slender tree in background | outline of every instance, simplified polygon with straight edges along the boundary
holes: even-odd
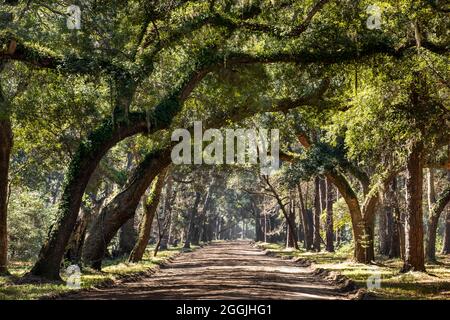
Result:
[[[184,246],[185,249],[189,249],[191,246],[192,240],[194,237],[196,220],[198,219],[198,208],[201,201],[201,192],[197,191],[195,191],[194,200],[194,202],[190,211],[188,228],[185,241]]]
[[[309,251],[313,249],[313,241],[314,233],[313,220],[312,211],[307,208],[304,198],[302,189],[300,183],[297,184],[300,205],[300,209],[303,231],[303,232],[305,236],[304,245],[305,243],[305,249]]]
[[[8,262],[8,234],[7,221],[8,193],[9,169],[10,157],[13,144],[13,136],[10,117],[9,103],[3,93],[2,87],[0,81],[0,274],[7,274],[8,270],[7,266]],[[3,68],[3,64],[0,60],[0,73]]]
[[[444,234],[443,241],[442,254],[450,254],[450,205],[447,206],[447,211],[444,222]],[[447,172],[447,179],[450,184],[450,168]],[[449,155],[450,153],[450,146],[449,148]]]
[[[313,248],[314,250],[319,252],[321,249],[321,245],[320,224],[321,207],[320,186],[320,177],[316,176],[314,180],[314,220],[313,227],[314,225],[313,244]]]
[[[326,182],[326,238],[326,250],[329,252],[334,252],[334,234],[333,213],[334,193],[334,187],[329,179],[327,179]]]

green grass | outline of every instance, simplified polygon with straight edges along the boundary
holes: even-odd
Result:
[[[165,262],[171,257],[182,251],[182,246],[158,252],[157,257],[153,257],[153,246],[148,246],[141,262],[137,263],[128,263],[125,259],[107,260],[103,263],[103,267],[101,272],[88,268],[83,268],[81,278],[81,288],[84,289],[105,284],[110,283],[126,276],[135,275],[146,272],[158,265]],[[12,277],[0,277],[0,300],[23,300],[38,299],[44,296],[59,294],[75,290],[68,287],[64,284],[15,284],[16,280],[30,270],[32,264],[21,262],[11,262],[9,268]],[[192,249],[197,249],[193,245]]]
[[[321,252],[306,252],[302,249],[297,251],[285,250],[283,244],[279,244],[257,243],[258,247],[271,251],[281,256],[300,257],[310,260],[314,268],[321,268],[342,274],[353,280],[360,288],[365,288],[379,299],[450,299],[450,256],[437,255],[438,262],[435,264],[427,264],[427,273],[417,272],[410,272],[403,274],[399,272],[403,262],[399,259],[387,259],[383,257],[377,257],[377,263],[373,265],[368,265],[352,262],[352,248],[349,246],[340,247],[335,253]],[[369,277],[378,275],[381,277],[380,282],[380,288],[368,289],[367,284]]]

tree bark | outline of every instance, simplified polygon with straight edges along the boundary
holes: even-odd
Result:
[[[173,188],[173,178],[169,175],[166,180],[166,184],[163,204],[162,211],[162,219],[160,220],[158,215],[156,216],[158,225],[158,242],[155,247],[154,256],[156,256],[159,250],[167,250],[169,242],[169,234],[171,226],[172,220],[172,209],[174,202],[176,198],[176,192]]]
[[[80,215],[77,220],[75,228],[71,236],[66,253],[66,258],[72,263],[70,264],[75,264],[80,265],[81,261],[82,248],[84,243],[84,239],[89,221],[91,217],[91,213],[90,213],[88,208],[82,208],[80,211]]]
[[[8,245],[7,220],[8,184],[8,179],[10,156],[13,143],[13,137],[11,125],[9,118],[4,111],[4,102],[0,91],[0,170],[0,274],[8,274]]]
[[[450,205],[448,205],[447,210],[447,212],[444,223],[444,232],[443,243],[442,254],[450,254]],[[447,172],[447,179],[450,184],[450,168]],[[450,145],[448,151],[450,158]]]
[[[198,63],[196,68],[189,73],[162,101],[155,106],[151,120],[146,114],[128,112],[137,84],[128,76],[124,74],[117,79],[117,91],[121,94],[116,97],[113,117],[104,120],[102,125],[92,132],[80,145],[70,163],[58,211],[58,221],[50,228],[49,237],[41,249],[38,259],[30,272],[24,277],[40,277],[45,279],[61,281],[60,272],[60,265],[68,242],[75,225],[84,191],[93,172],[102,158],[114,145],[128,137],[141,133],[153,133],[166,128],[171,124],[172,120],[181,109],[185,100],[196,86],[211,70],[211,61]],[[103,239],[101,235],[98,239],[104,243],[107,239]],[[208,53],[202,53],[199,61]],[[141,191],[139,199],[145,191]],[[127,215],[132,216],[134,211]],[[101,265],[101,261],[95,263]]]
[[[447,213],[445,218],[444,227],[444,233],[443,244],[443,248],[441,253],[446,255],[450,254],[450,207],[448,208],[447,209]]]
[[[270,180],[269,176],[263,176],[265,175],[261,176],[261,177],[267,185],[269,187],[270,191],[275,198],[279,207],[283,214],[285,218],[290,230],[293,230],[289,234],[292,239],[292,243],[294,248],[297,250],[299,249],[297,239],[297,235],[295,225],[295,214],[294,217],[294,221],[292,221],[289,214],[286,209],[284,204],[277,191],[272,185],[270,182]]]
[[[134,216],[137,207],[141,198],[155,177],[170,164],[170,147],[163,149],[159,149],[149,153],[134,171],[123,191],[122,191],[102,209],[99,215],[93,222],[88,231],[83,252],[83,261],[96,269],[101,269],[101,263],[108,245],[121,226],[129,219]]]
[[[185,243],[183,247],[187,249],[190,248],[192,242],[195,237],[194,233],[197,221],[198,211],[198,207],[200,203],[201,197],[201,193],[197,191],[195,193],[195,198],[193,206],[191,212],[190,217],[190,221],[188,230]]]
[[[327,211],[326,220],[326,251],[330,252],[334,252],[334,234],[333,213],[334,193],[334,189],[332,184],[330,180],[326,178],[326,213]]]
[[[162,189],[164,185],[164,179],[166,171],[167,170],[163,170],[158,176],[155,184],[153,189],[148,197],[144,197],[145,199],[143,205],[144,213],[142,219],[140,223],[139,230],[138,239],[130,255],[129,260],[131,262],[137,262],[141,261],[150,238],[152,226],[156,211],[158,207],[160,200]]]
[[[321,210],[320,189],[320,177],[316,176],[315,178],[314,203],[314,229],[313,248],[315,251],[320,252],[321,243],[320,228],[320,218]]]
[[[135,244],[137,240],[137,233],[135,227],[134,215],[120,227],[119,238],[119,246],[115,256],[129,256],[129,255],[133,249]]]
[[[450,184],[439,196],[437,200],[435,200],[428,217],[428,223],[426,243],[426,247],[425,251],[427,260],[432,262],[436,261],[436,237],[438,225],[439,220],[442,213],[447,205],[450,201]]]
[[[92,133],[86,141],[81,143],[75,155],[70,163],[58,210],[58,220],[51,228],[48,238],[41,249],[38,259],[30,273],[33,276],[37,276],[51,280],[61,280],[60,275],[60,264],[72,232],[75,226],[83,195],[88,182],[92,174],[100,161],[110,148],[120,141],[128,137],[147,130],[147,123],[144,116],[139,121],[131,113],[129,116],[137,120],[130,120],[130,124],[114,124],[111,119],[106,120],[99,128]]]
[[[390,244],[388,225],[388,220],[389,208],[387,204],[383,204],[382,209],[381,207],[378,216],[378,220],[379,242],[379,246],[380,254],[387,256],[390,250],[389,246]]]
[[[261,219],[261,214],[260,209],[256,206],[254,202],[252,201],[251,205],[254,212],[255,220],[255,240],[256,242],[260,242],[264,241],[264,233],[262,228]]]
[[[411,270],[418,271],[425,271],[424,247],[423,242],[423,211],[422,207],[423,189],[423,169],[422,165],[423,157],[423,146],[422,142],[414,142],[407,159],[407,182],[407,207],[405,219],[405,255],[404,264],[402,268],[402,272],[407,272]]]
[[[309,251],[313,249],[313,233],[314,235],[313,221],[312,212],[306,208],[306,206],[300,184],[297,185],[299,195],[300,209],[300,211],[303,229],[305,245],[305,249]]]
[[[348,206],[351,218],[353,238],[355,243],[354,256],[355,261],[361,263],[371,263],[374,259],[374,245],[373,236],[375,209],[379,199],[378,194],[374,194],[367,198],[364,206],[362,210],[359,204],[358,198],[346,179],[343,176],[336,172],[331,172],[326,174],[327,176],[337,188]]]
[[[288,248],[292,248],[296,246],[295,245],[294,240],[298,240],[297,239],[296,229],[292,230],[293,229],[289,228],[289,224],[288,223],[287,236],[287,246]],[[294,225],[295,221],[295,212],[293,200],[292,196],[292,192],[290,195],[289,212],[289,219]],[[291,234],[291,233],[295,233],[296,234]]]

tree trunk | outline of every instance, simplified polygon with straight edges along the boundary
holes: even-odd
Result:
[[[188,249],[193,241],[195,237],[194,233],[195,231],[197,221],[198,211],[198,207],[200,203],[201,197],[201,193],[199,192],[195,192],[195,198],[193,206],[191,212],[190,217],[190,221],[188,230],[185,243],[184,248]]]
[[[131,262],[137,262],[141,261],[144,254],[150,238],[152,226],[156,211],[157,210],[161,195],[161,192],[164,185],[164,179],[166,171],[167,170],[163,170],[158,176],[156,182],[153,187],[149,196],[144,198],[143,205],[144,213],[142,219],[140,223],[139,230],[138,239],[130,255],[129,260]]]
[[[313,249],[313,233],[314,235],[313,221],[312,212],[306,208],[305,202],[303,196],[303,195],[300,184],[297,185],[298,189],[300,206],[300,211],[302,218],[303,231],[304,235],[305,245],[305,249],[309,251]]]
[[[327,214],[326,219],[326,251],[330,252],[334,252],[334,233],[333,216],[334,188],[330,180],[328,178],[326,181],[326,210]]]
[[[119,229],[124,223],[134,216],[138,205],[141,198],[155,177],[170,164],[170,148],[160,150],[156,150],[148,154],[145,158],[134,171],[123,191],[122,191],[104,207],[98,217],[92,223],[88,231],[83,252],[83,259],[85,263],[90,265],[97,270],[101,269],[101,263],[108,245]]]
[[[392,234],[389,254],[389,258],[398,258],[402,257],[402,243],[404,243],[404,230],[403,225],[401,219],[401,215],[400,211],[398,207],[394,207]]]
[[[261,219],[261,213],[258,207],[252,202],[252,206],[255,213],[255,240],[256,242],[260,242],[264,241],[264,233],[262,228]]]
[[[181,109],[184,102],[195,87],[208,73],[204,64],[200,63],[199,68],[192,71],[173,92],[155,106],[151,119],[148,118],[148,114],[127,112],[134,96],[136,85],[128,76],[124,74],[117,78],[117,90],[120,94],[116,98],[113,116],[108,118],[81,143],[70,163],[58,211],[58,221],[52,226],[47,240],[41,249],[38,259],[30,272],[27,276],[36,276],[47,279],[61,281],[60,272],[60,265],[68,242],[76,222],[82,198],[87,184],[93,172],[102,158],[114,145],[128,137],[141,133],[153,133],[166,128],[171,124],[173,118]],[[129,208],[133,211],[126,216],[132,216],[136,208]],[[108,240],[101,235],[99,241]],[[144,191],[138,194],[140,199]],[[117,229],[116,225],[112,225],[112,229]],[[101,256],[106,249],[93,251],[102,251]],[[170,158],[170,151],[167,156]]]
[[[320,217],[321,211],[320,190],[320,179],[318,176],[315,178],[314,203],[314,230],[313,249],[318,252],[320,251],[321,242],[320,229]]]
[[[426,241],[425,252],[427,261],[434,262],[436,261],[436,236],[439,218],[439,216],[430,216],[428,219],[428,224]]]
[[[444,230],[443,245],[442,254],[450,254],[450,205],[448,205],[447,210],[447,212],[444,223]],[[447,173],[447,179],[449,183],[450,181],[450,170],[448,170]],[[449,148],[449,157],[450,155],[450,146]]]
[[[436,261],[436,238],[438,223],[441,215],[447,205],[450,201],[450,186],[449,184],[439,196],[438,200],[434,201],[434,204],[431,209],[428,220],[427,236],[426,243],[426,256],[428,261]]]
[[[320,198],[320,210],[321,214],[326,210],[327,206],[327,192],[326,179],[322,177],[320,177],[319,180]]]
[[[8,274],[8,270],[7,266],[8,262],[8,244],[7,221],[8,189],[9,184],[8,183],[9,164],[11,151],[13,143],[13,136],[11,127],[11,123],[6,113],[5,100],[4,102],[0,91],[0,274]]]
[[[84,244],[84,240],[87,228],[91,218],[91,212],[89,212],[89,208],[82,208],[80,211],[80,215],[76,223],[75,229],[72,234],[70,239],[66,253],[66,258],[72,263],[70,264],[74,264],[81,265],[81,259],[82,249]]]
[[[388,241],[389,241],[387,254],[389,258],[396,258],[401,257],[401,243],[400,238],[402,233],[403,227],[400,211],[398,204],[396,192],[397,188],[397,179],[395,176],[387,189],[385,196],[385,208],[387,208],[387,221],[389,232],[389,236]]]
[[[289,226],[290,224],[288,224],[287,233],[287,247],[290,248],[295,247],[295,245],[294,241],[297,240],[297,235],[291,233],[296,233],[296,232],[295,228],[293,231]],[[295,224],[295,211],[293,202],[292,193],[291,196],[289,206],[289,219],[292,223],[293,224]]]
[[[444,224],[444,232],[443,245],[442,254],[448,255],[449,253],[450,255],[450,205],[448,209],[447,207],[447,212]]]
[[[423,170],[422,165],[423,145],[421,142],[417,142],[412,145],[410,153],[407,160],[407,182],[407,207],[405,219],[405,255],[404,264],[402,268],[402,272],[407,272],[411,270],[418,271],[425,271],[424,256],[423,233],[423,212],[422,207],[423,189]]]
[[[133,249],[137,239],[137,234],[134,224],[135,226],[134,215],[120,227],[119,238],[119,246],[115,256],[129,256],[129,255]]]
[[[90,134],[87,140],[81,143],[69,166],[68,172],[61,197],[57,215],[59,220],[51,227],[48,238],[41,249],[38,259],[30,272],[31,275],[53,280],[61,280],[60,275],[60,266],[64,253],[77,219],[81,204],[81,200],[88,182],[92,174],[100,161],[110,148],[125,138],[147,130],[148,126],[145,116],[129,114],[130,119],[128,123],[120,123],[114,124],[111,119],[105,120],[101,126]]]
[[[382,208],[380,210],[378,217],[379,244],[380,254],[386,256],[387,256],[390,250],[389,246],[390,244],[390,239],[389,235],[388,222],[389,208],[387,204],[383,204]]]

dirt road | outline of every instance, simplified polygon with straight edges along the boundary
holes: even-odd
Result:
[[[160,270],[154,274],[134,282],[121,283],[115,286],[76,293],[64,297],[64,299],[348,299],[346,295],[339,292],[337,287],[315,275],[310,267],[301,267],[293,261],[285,260],[265,255],[263,251],[252,246],[248,242],[236,241],[211,244],[193,252],[182,254]]]

